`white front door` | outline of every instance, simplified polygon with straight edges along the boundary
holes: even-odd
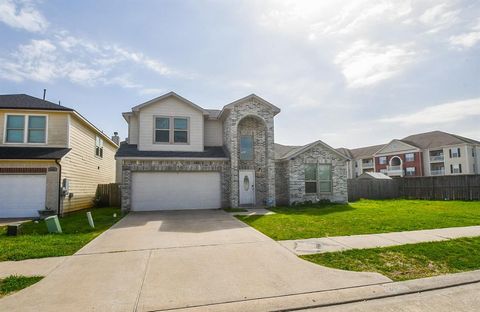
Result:
[[[255,201],[255,180],[254,171],[252,170],[246,170],[244,171],[240,171],[239,174],[239,178],[240,200],[240,205],[253,205]]]

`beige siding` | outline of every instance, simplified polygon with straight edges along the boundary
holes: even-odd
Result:
[[[223,144],[223,126],[221,121],[217,120],[205,120],[204,125],[205,134],[204,141],[205,146],[222,146]]]
[[[47,115],[48,130],[47,131],[47,144],[40,144],[40,146],[59,147],[68,147],[68,114],[70,113],[64,112],[32,111],[24,110],[0,110],[0,144],[3,144],[5,141],[5,133],[4,133],[7,114],[19,114],[42,115]],[[30,146],[33,144],[7,144],[10,146]],[[39,146],[39,144],[35,144],[35,146]]]
[[[173,151],[203,151],[204,141],[204,133],[203,128],[204,118],[202,112],[195,108],[173,97],[169,97],[158,102],[147,106],[141,109],[139,115],[139,139],[138,150]],[[172,116],[185,117],[189,118],[189,144],[154,144],[154,138],[153,134],[154,130],[154,116]]]
[[[128,134],[129,142],[127,143],[132,144],[138,144],[139,125],[138,124],[138,116],[136,115],[132,115],[129,120],[129,136]]]
[[[63,211],[68,212],[81,209],[90,208],[92,205],[96,190],[98,184],[112,183],[115,182],[115,177],[116,167],[114,157],[116,148],[104,139],[104,145],[103,158],[95,157],[95,142],[96,132],[76,117],[72,116],[70,124],[70,147],[73,149],[61,160],[62,170],[62,179],[66,177],[69,181],[69,192],[73,194],[72,198],[66,197],[63,201]]]
[[[0,168],[47,168],[46,179],[46,204],[45,202],[46,208],[57,211],[58,205],[58,194],[59,187],[58,170],[58,166],[53,160],[37,161],[18,161],[16,160],[12,161],[2,160],[0,163]]]

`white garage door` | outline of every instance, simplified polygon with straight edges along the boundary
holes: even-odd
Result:
[[[209,209],[221,207],[221,190],[220,173],[216,172],[134,172],[132,175],[132,211],[170,210],[193,209]]]
[[[36,217],[38,217],[38,210],[42,210],[45,209],[46,190],[46,175],[0,175],[0,218]]]

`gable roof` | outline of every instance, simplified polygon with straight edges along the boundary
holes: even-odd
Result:
[[[343,148],[338,148],[336,149],[338,152],[351,159],[353,158],[353,156],[350,150],[346,148],[341,147]]]
[[[385,144],[379,144],[381,145],[376,145],[359,148],[349,150],[352,156],[352,158],[356,159],[367,158],[372,158],[374,154],[385,146],[387,145]]]
[[[415,150],[419,149],[419,147],[413,144],[408,143],[401,140],[395,139],[394,139],[391,141],[376,152],[375,153],[374,155],[381,154],[383,150],[390,146],[391,145],[395,143],[399,143],[399,144],[407,147],[410,149],[415,149]],[[402,151],[404,151],[403,149]]]
[[[223,112],[232,108],[236,105],[243,102],[247,100],[254,99],[265,105],[269,107],[274,111],[274,115],[278,114],[281,110],[276,106],[262,98],[253,93],[251,94],[228,104],[224,106],[219,115],[219,118],[223,113]]]
[[[73,109],[38,98],[29,95],[23,94],[8,94],[6,95],[0,95],[0,109],[32,109],[45,110],[68,111],[74,111]]]
[[[205,109],[192,102],[172,91],[165,94],[138,105],[133,107],[131,111],[139,111],[140,109],[157,102],[170,97],[173,97],[200,111],[205,115],[209,115],[209,112]]]
[[[429,132],[412,135],[406,137],[401,140],[406,143],[417,146],[423,149],[435,148],[445,146],[465,143],[470,144],[480,144],[480,142],[475,140],[452,134],[440,131],[433,131]]]
[[[318,140],[311,143],[301,146],[288,146],[277,144],[274,145],[276,146],[275,151],[275,159],[280,160],[285,160],[290,159],[318,145],[320,145],[336,154],[341,157],[345,159],[349,159],[347,156],[341,153],[322,141]],[[278,150],[278,155],[276,154]]]

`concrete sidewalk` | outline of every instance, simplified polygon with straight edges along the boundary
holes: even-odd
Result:
[[[360,235],[344,236],[304,239],[279,241],[279,243],[297,255],[301,255],[321,253],[341,251],[352,249],[361,249],[393,246],[426,242],[443,241],[459,238],[480,236],[480,226],[470,226],[468,227],[461,227],[438,229],[413,231]]]
[[[31,259],[19,261],[4,261],[0,262],[0,278],[4,278],[11,275],[34,276],[46,276],[56,268],[64,262],[67,257],[49,257],[51,258]]]

